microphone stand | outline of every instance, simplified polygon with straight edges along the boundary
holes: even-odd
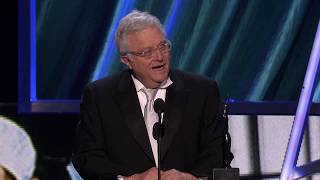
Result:
[[[161,167],[161,143],[163,135],[163,126],[162,124],[163,114],[165,110],[165,105],[164,101],[160,98],[159,98],[154,101],[154,109],[158,116],[158,122],[155,123],[153,127],[153,136],[156,141],[157,139],[158,158],[157,156],[158,168],[158,180],[161,180],[161,173],[160,175]]]
[[[157,151],[158,156],[157,158],[158,166],[157,171],[158,169],[158,180],[161,180],[161,176],[160,171],[161,173],[161,161],[160,163],[161,155],[161,144],[163,133],[163,129],[162,125],[163,126],[161,122],[162,122],[163,114],[164,113],[157,113],[159,118],[159,121],[155,124],[153,129],[154,133],[154,137],[157,141],[157,145],[158,153]]]
[[[229,98],[228,98],[224,105],[222,118],[226,121],[227,125],[226,129],[225,130],[225,136],[223,148],[223,156],[224,164],[225,168],[231,168],[231,161],[232,161],[234,157],[232,152],[231,151],[231,137],[228,131],[228,120],[229,122],[228,115],[228,108]]]

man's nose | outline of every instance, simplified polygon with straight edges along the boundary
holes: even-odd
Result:
[[[159,50],[161,49],[156,48],[158,49],[155,49],[153,53],[155,54],[153,54],[155,59],[161,61],[163,60],[163,55],[161,51]]]

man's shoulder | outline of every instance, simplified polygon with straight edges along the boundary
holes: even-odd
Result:
[[[121,79],[123,79],[125,77],[130,77],[130,75],[129,71],[124,70],[124,71],[119,72],[115,74],[108,76],[102,78],[89,83],[88,86],[89,87],[97,88],[99,89],[112,88],[117,87]]]
[[[176,78],[182,81],[183,81],[184,84],[190,86],[194,86],[204,84],[216,84],[216,82],[215,80],[203,75],[198,74],[185,71],[181,70],[175,70],[177,69],[173,70],[172,71],[172,75]]]

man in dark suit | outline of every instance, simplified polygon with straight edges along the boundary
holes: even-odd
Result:
[[[223,142],[226,124],[219,112],[219,94],[217,84],[210,79],[169,68],[171,44],[167,39],[162,26],[157,18],[145,12],[133,11],[121,20],[117,33],[116,39],[122,62],[127,65],[128,69],[116,75],[99,80],[88,85],[83,94],[81,105],[81,119],[77,132],[76,150],[73,159],[73,164],[81,176],[86,179],[144,179],[151,180],[157,178],[157,151],[150,127],[148,112],[145,107],[150,103],[147,91],[154,91],[153,99],[160,98],[165,101],[166,107],[163,118],[164,134],[161,143],[161,179],[196,179],[210,175],[212,168],[224,167],[223,156]]]

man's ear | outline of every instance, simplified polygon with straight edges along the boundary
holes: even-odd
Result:
[[[130,58],[128,56],[124,55],[125,56],[120,56],[120,59],[122,63],[126,65],[129,69],[132,69],[131,62]]]

